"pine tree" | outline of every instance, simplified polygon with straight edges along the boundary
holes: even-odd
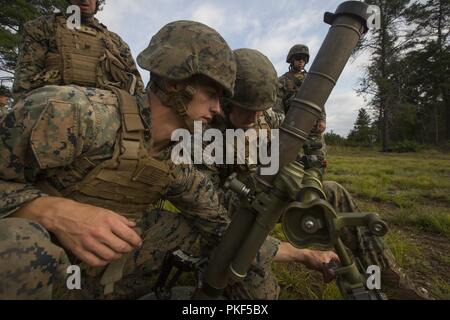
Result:
[[[358,115],[353,128],[348,137],[348,141],[352,143],[356,143],[356,144],[365,146],[373,144],[376,140],[376,136],[372,126],[370,116],[366,109],[362,108],[358,111]]]
[[[370,105],[375,110],[377,118],[376,123],[378,126],[378,135],[381,141],[383,151],[389,151],[389,127],[391,123],[391,117],[392,113],[399,101],[399,89],[395,70],[399,70],[394,66],[398,63],[402,49],[408,44],[400,36],[398,29],[403,20],[404,12],[410,0],[371,0],[370,4],[379,6],[381,13],[381,26],[379,30],[375,30],[366,38],[358,50],[369,50],[371,54],[371,58],[369,64],[366,68],[365,76],[361,81],[359,92],[370,97]]]
[[[438,143],[443,140],[450,140],[450,80],[448,76],[450,72],[450,47],[449,43],[450,23],[450,0],[428,0],[424,1],[416,1],[406,11],[407,22],[413,29],[408,35],[415,45],[415,50],[407,54],[406,63],[412,68],[416,68],[418,72],[413,71],[405,75],[409,83],[421,89],[414,102],[418,105],[418,112],[422,115],[421,120],[427,122],[422,124],[425,131],[426,140]]]

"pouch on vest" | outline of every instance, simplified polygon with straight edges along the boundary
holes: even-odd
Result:
[[[76,30],[67,29],[65,17],[58,16],[56,20],[56,40],[62,64],[61,68],[62,84],[77,84],[83,86],[97,86],[97,70],[100,58],[105,53],[105,45],[102,39],[100,32],[94,29],[84,26]],[[47,64],[53,64],[54,57],[49,57]]]
[[[117,48],[111,45],[109,35],[99,30],[82,25],[79,29],[73,30],[68,29],[66,25],[66,19],[62,16],[56,16],[56,41],[58,49],[58,54],[52,53],[47,53],[46,58],[46,68],[50,71],[54,70],[59,72],[60,84],[74,84],[87,87],[105,88],[111,85],[125,90],[134,95],[137,80],[136,76],[128,71],[129,67],[120,60],[120,54]]]
[[[122,127],[120,135],[116,142],[112,159],[106,161],[95,168],[80,182],[77,190],[88,196],[124,203],[150,205],[160,199],[173,179],[171,167],[167,162],[151,158],[144,144],[144,126],[140,117],[140,112],[134,97],[119,88],[109,88],[117,94],[122,117]]]
[[[102,86],[106,86],[111,85],[115,87],[122,88],[126,88],[129,94],[134,94],[137,82],[137,79],[135,75],[127,71],[125,64],[118,59],[106,48],[105,53],[101,58],[99,67],[100,69],[98,73],[100,76],[98,79],[99,84]]]
[[[48,169],[68,165],[72,163],[81,151],[76,148],[78,147],[76,140],[79,134],[80,116],[80,109],[78,104],[55,100],[49,100],[47,104],[33,128],[31,134],[30,146],[39,165],[40,169]]]

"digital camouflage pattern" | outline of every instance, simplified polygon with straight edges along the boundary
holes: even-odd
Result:
[[[276,300],[279,298],[280,288],[278,281],[272,269],[272,262],[278,251],[280,245],[280,241],[273,237],[269,236],[261,247],[256,257],[254,262],[249,269],[247,277],[241,282],[232,282],[225,291],[225,296],[230,299],[235,300],[243,299],[246,300]]]
[[[275,108],[275,112],[282,113],[286,115],[289,110],[291,101],[297,94],[307,74],[306,70],[296,71],[292,69],[279,78],[277,101]],[[324,137],[324,135],[317,130],[317,124],[311,132],[307,140],[311,143],[322,143],[322,148],[314,154],[320,156],[325,160],[327,152],[326,149],[326,143]],[[326,114],[324,109],[319,120],[326,121]]]
[[[143,245],[129,256],[125,264],[122,279],[115,283],[113,293],[105,295],[103,287],[100,282],[106,267],[100,268],[88,267],[58,245],[43,227],[38,224],[25,219],[8,218],[0,220],[0,259],[2,263],[0,267],[0,299],[135,299],[149,293],[153,285],[152,281],[157,275],[166,251],[174,250],[179,248],[188,252],[193,248],[198,235],[192,231],[192,227],[182,215],[166,212],[159,212],[159,214],[146,214],[137,220],[138,229],[144,230],[142,235]],[[68,290],[66,285],[67,269],[71,265],[79,265],[81,269],[81,290]]]
[[[225,292],[226,297],[230,299],[271,300],[278,299],[280,291],[278,282],[272,270],[272,262],[278,251],[280,243],[279,239],[269,236],[263,244],[258,253],[254,263],[251,266],[245,279],[240,282],[231,283]],[[210,178],[218,192],[220,201],[222,205],[227,211],[230,218],[236,213],[240,204],[240,198],[232,191],[223,189],[223,184],[228,176],[235,172],[239,174],[239,178],[249,184],[253,181],[249,179],[249,173],[256,171],[257,165],[249,164],[246,157],[246,164],[224,165],[197,165],[197,168]],[[227,129],[236,129],[226,116],[217,116],[210,126],[223,132]],[[270,129],[265,120],[264,115],[261,115],[255,128],[257,131],[257,136],[260,134],[258,129]]]
[[[157,33],[152,38],[147,48],[138,56],[137,60],[140,67],[168,80],[179,81],[187,79],[195,75],[203,75],[215,81],[225,90],[225,94],[230,97],[233,96],[236,73],[236,66],[232,52],[227,43],[217,31],[201,23],[190,21],[176,21],[166,25]]]
[[[233,51],[237,66],[237,72],[235,86],[235,95],[228,100],[233,104],[246,110],[259,111],[264,111],[273,107],[276,101],[277,89],[277,74],[274,67],[268,58],[257,50],[249,49],[238,49]]]
[[[286,61],[287,63],[291,63],[294,55],[300,55],[298,54],[305,55],[308,57],[308,61],[305,62],[308,63],[310,54],[309,53],[309,49],[306,45],[300,44],[295,44],[290,50],[287,56]]]
[[[258,120],[257,129],[271,129],[265,120],[265,115],[269,118],[273,117],[272,122],[280,124],[283,120],[270,108],[275,104],[277,88],[277,73],[269,59],[258,51],[250,49],[239,49],[233,51],[237,67],[237,72],[235,86],[235,95],[231,98],[225,99],[222,106],[225,111],[223,116],[217,116],[211,126],[224,132],[228,129],[236,129],[232,124],[227,116],[230,103],[246,110],[259,111],[265,111]],[[278,251],[280,241],[272,237],[268,237],[260,249],[254,262],[251,266],[247,277],[241,282],[232,283],[226,290],[226,296],[230,299],[268,299],[273,300],[278,298],[280,290],[277,280],[272,270],[272,261]],[[238,200],[236,195],[232,192],[223,190],[223,181],[235,171],[247,175],[257,167],[249,164],[246,157],[247,164],[237,165],[198,166],[209,177],[220,192],[221,203],[226,208],[231,219],[236,211],[233,206]]]
[[[429,295],[423,289],[416,286],[402,269],[398,265],[391,251],[384,243],[382,239],[368,234],[364,228],[355,228],[345,233],[344,241],[347,246],[352,249],[353,253],[357,253],[360,258],[367,267],[371,265],[377,265],[381,267],[383,288],[388,290],[390,299],[429,299]],[[225,179],[234,172],[238,173],[239,179],[250,187],[254,189],[254,181],[251,175],[256,170],[256,166],[237,165],[231,166],[200,167],[201,170],[211,177],[211,181],[215,181],[217,188],[221,188]],[[336,212],[360,212],[360,210],[347,190],[341,185],[334,181],[323,181],[323,188],[326,196],[326,200],[330,203]],[[223,190],[220,199],[231,217],[236,213],[242,204],[240,198],[232,191],[227,191]],[[262,253],[269,248],[277,248],[280,242],[272,237],[268,237],[262,247]],[[277,282],[267,280],[266,284],[274,283],[267,292],[275,296],[279,289]],[[225,118],[221,118],[222,120],[221,124],[218,128],[223,130],[228,124],[229,128],[233,128],[231,122],[227,122]],[[262,265],[271,264],[272,260],[266,260]],[[269,256],[273,259],[278,249],[272,249],[275,254]],[[374,248],[378,248],[376,254],[372,253]]]
[[[26,275],[9,276],[13,269],[29,270],[28,261],[32,262],[38,258],[19,256],[11,256],[8,252],[22,251],[25,256],[27,249],[18,247],[12,232],[6,230],[15,227],[15,220],[7,217],[25,203],[45,195],[36,185],[45,181],[54,189],[61,190],[74,185],[82,179],[88,172],[80,171],[76,164],[77,159],[86,156],[97,165],[112,156],[113,148],[121,123],[117,99],[111,91],[73,86],[48,86],[35,90],[19,102],[11,113],[0,122],[0,227],[2,235],[12,235],[1,241],[0,286],[0,297],[5,298],[27,297],[27,293],[35,297],[33,292],[43,290],[47,298],[50,290],[46,284],[53,283],[55,268],[49,267],[37,267],[47,271],[47,278],[40,281],[45,285],[36,282],[36,287],[19,292],[5,291],[6,287],[11,288],[11,282],[18,281],[16,287],[24,286],[20,282]],[[169,215],[154,226],[150,234],[154,247],[143,249],[147,257],[160,256],[164,246],[181,246],[192,242],[186,240],[202,235],[203,241],[211,247],[216,245],[229,222],[226,213],[221,207],[213,186],[207,178],[191,166],[176,166],[174,173],[176,178],[168,188],[164,196],[173,203],[183,212],[179,215]],[[44,242],[36,241],[29,244],[49,252],[57,252],[46,237],[37,237]],[[151,127],[151,115],[148,108],[142,110],[142,116],[148,126]],[[156,157],[169,162],[170,150],[165,149]],[[47,261],[53,263],[62,259],[58,254]],[[158,268],[161,261],[151,262],[151,267]],[[151,135],[146,138],[146,145],[151,145]],[[126,211],[126,203],[120,210]],[[27,225],[23,220],[18,223]],[[146,212],[140,212],[141,218]],[[25,226],[25,230],[34,230]]]
[[[278,80],[279,84],[278,95],[278,103],[277,107],[285,113],[283,114],[287,114],[290,106],[290,101],[295,97],[303,82],[306,77],[307,73],[305,70],[297,70],[293,65],[292,58],[296,55],[303,55],[307,57],[306,65],[309,61],[309,49],[306,45],[300,44],[295,44],[290,50],[285,61],[290,64],[289,71],[282,76]]]
[[[6,106],[0,106],[0,119],[5,116],[6,116],[6,115],[8,112],[8,110]]]
[[[0,99],[1,97],[0,104],[0,118],[1,118],[7,114],[8,110],[8,101],[11,96],[11,94],[10,90],[6,87],[2,85],[0,85]]]
[[[5,235],[10,233],[9,228],[16,228],[14,221],[27,225],[22,219],[11,219],[6,217],[23,204],[45,194],[34,185],[44,177],[54,188],[68,187],[80,180],[79,172],[71,166],[75,158],[88,154],[90,158],[99,161],[112,156],[113,144],[120,126],[117,98],[109,91],[72,86],[66,87],[48,86],[36,90],[19,103],[5,121],[0,123],[0,132],[3,137],[0,161],[1,193],[0,214],[4,217],[0,221],[0,228]],[[5,254],[0,269],[0,278],[8,290],[0,292],[0,297],[11,298],[133,298],[150,291],[149,274],[158,270],[166,251],[179,247],[188,252],[200,233],[210,247],[217,241],[229,221],[219,204],[215,189],[206,178],[191,167],[180,167],[177,176],[177,183],[169,189],[165,197],[181,210],[182,214],[161,212],[156,204],[151,213],[136,218],[143,233],[144,245],[127,260],[123,279],[116,283],[113,295],[105,296],[100,281],[104,269],[83,268],[82,291],[67,291],[63,281],[66,267],[58,266],[58,272],[45,266],[29,267],[26,261],[38,259],[33,256],[12,256]],[[265,287],[273,285],[270,267],[267,271],[255,264],[243,284],[235,284],[226,291],[232,298],[243,297],[258,299],[276,298],[278,293]],[[48,118],[46,128],[48,139],[41,143],[31,143],[35,148],[30,150],[30,143],[33,139],[32,131],[36,132],[36,124],[47,107],[49,95],[59,102],[70,102],[80,107],[76,110],[66,109],[66,113],[53,109],[53,116]],[[57,252],[49,255],[52,261],[67,261],[78,262],[67,252],[45,237],[38,237],[39,241],[33,242],[33,246],[37,246],[46,252]],[[32,274],[46,285],[39,285],[20,292],[8,289],[22,287],[23,283],[9,276],[17,268],[31,269],[37,271]],[[0,254],[22,250],[11,237],[2,241]],[[276,253],[277,246],[270,243],[261,252],[257,261],[264,261]],[[151,116],[147,109],[143,109],[142,114],[147,124],[151,126]],[[169,157],[171,152],[168,148],[161,153],[161,160]],[[79,124],[73,123],[74,115],[78,116]],[[52,167],[42,170],[42,165]],[[261,275],[268,280],[261,281]]]
[[[287,115],[290,105],[290,101],[295,97],[301,86],[303,82],[306,77],[307,73],[305,70],[296,71],[290,70],[283,75],[278,79],[279,85],[278,98],[283,112]]]
[[[52,14],[54,15],[43,16],[29,22],[24,25],[23,36],[19,51],[16,67],[13,88],[13,95],[16,102],[28,92],[34,89],[47,85],[61,85],[62,78],[59,70],[48,66],[49,57],[59,54],[57,35],[57,19],[63,17],[62,14]],[[134,74],[137,80],[136,87],[136,92],[144,92],[144,87],[140,76],[128,45],[116,34],[110,31],[94,17],[82,19],[83,26],[94,29],[98,34],[105,47],[110,52],[124,64],[128,72]],[[66,83],[69,84],[78,84],[76,83]],[[81,31],[72,31],[76,33]]]

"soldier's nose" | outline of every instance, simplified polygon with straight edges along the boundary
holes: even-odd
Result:
[[[211,107],[211,109],[210,109],[213,114],[217,114],[220,113],[220,101],[218,98],[216,102],[215,100],[215,102]]]

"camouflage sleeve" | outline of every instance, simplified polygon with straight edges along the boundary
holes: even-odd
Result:
[[[48,35],[51,34],[50,29],[51,27],[46,17],[42,17],[24,24],[22,39],[19,49],[18,57],[16,65],[14,81],[12,91],[14,99],[16,102],[26,93],[31,90],[42,86],[47,82],[45,72],[45,64],[46,54],[49,49],[49,42]]]
[[[43,108],[26,108],[22,100],[16,105],[13,113],[11,113],[0,122],[0,219],[12,213],[26,203],[42,195],[39,189],[35,188],[26,181],[26,174],[35,175],[39,173],[30,168],[29,157],[27,154],[32,129],[39,116]]]
[[[285,113],[285,109],[286,111],[285,104],[285,98],[286,94],[284,82],[284,77],[280,77],[278,81],[278,86],[276,103],[273,109],[280,113],[286,114]]]
[[[7,112],[7,109],[4,107],[0,107],[0,119],[5,116],[6,116]]]
[[[265,111],[264,111],[263,115],[265,120],[271,129],[275,129],[280,127],[283,122],[285,118],[285,114],[282,111],[272,108]]]
[[[136,89],[136,93],[144,93],[145,89],[141,76],[138,70],[130,49],[126,42],[122,40],[120,36],[113,32],[109,31],[110,35],[117,44],[120,52],[121,57],[124,63],[129,67],[128,71],[135,75],[137,80]]]
[[[290,103],[292,99],[295,95],[295,91],[292,89],[293,85],[292,81],[288,78],[287,73],[279,78],[279,86],[277,104],[274,106],[280,105],[284,114],[286,114],[289,109]]]
[[[199,171],[206,176],[212,183],[216,189],[219,189],[221,184],[221,172],[222,170],[220,166],[216,165],[211,165],[201,164],[195,166],[198,171]]]
[[[176,183],[170,187],[166,195],[169,200],[190,220],[210,246],[215,246],[228,226],[230,221],[225,210],[220,203],[218,192],[207,176],[203,174],[192,166],[175,166]]]
[[[22,206],[27,203],[35,199],[41,197],[46,195],[38,189],[28,184],[24,184],[4,181],[0,180],[0,219],[8,216],[12,214]]]
[[[326,114],[325,109],[322,109],[322,112],[316,124],[311,131],[308,137],[308,141],[313,142],[320,142],[322,145],[321,149],[317,151],[316,152],[315,154],[322,157],[322,158],[326,159],[327,155],[327,148],[324,136],[324,133],[318,130],[319,122],[319,121],[323,121],[326,122]]]

